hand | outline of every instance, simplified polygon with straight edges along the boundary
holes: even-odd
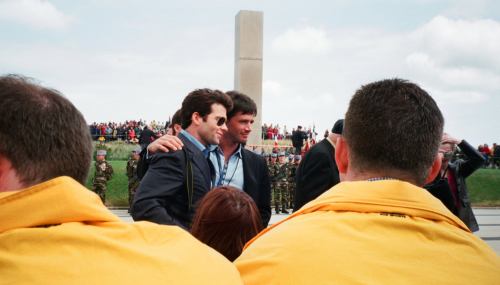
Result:
[[[182,149],[183,145],[182,141],[177,137],[175,136],[167,135],[163,135],[163,136],[154,141],[150,144],[149,145],[147,149],[149,154],[154,154],[158,152],[165,152],[174,151]]]
[[[460,143],[463,140],[459,140],[451,136],[447,133],[443,133],[442,140],[441,139],[441,144],[452,144],[456,145]]]

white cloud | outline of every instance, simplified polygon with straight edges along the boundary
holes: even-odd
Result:
[[[298,29],[290,29],[284,33],[276,37],[272,43],[273,50],[277,52],[288,53],[305,53],[320,54],[329,51],[331,47],[331,41],[328,37],[326,31],[320,28],[310,27],[305,27]]]
[[[67,27],[73,19],[73,18],[60,11],[52,4],[48,1],[42,0],[4,0],[0,2],[0,19],[16,22],[36,28],[45,29],[59,29]]]
[[[438,16],[414,32],[411,37],[420,49],[424,49],[439,60],[443,65],[460,65],[475,66],[495,69],[500,70],[500,59],[499,55],[500,47],[500,23],[496,21],[488,19],[472,20],[455,20],[447,18],[443,16]]]

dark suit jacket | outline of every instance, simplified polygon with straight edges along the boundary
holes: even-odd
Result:
[[[210,168],[206,159],[201,151],[185,137],[182,134],[178,136],[184,144],[184,150],[166,153],[159,153],[152,156],[148,170],[143,178],[135,195],[131,213],[134,220],[145,220],[161,224],[174,225],[178,225],[186,229],[190,227],[191,221],[196,209],[195,204],[210,190],[211,184],[211,176]],[[185,184],[186,178],[186,157],[192,162],[194,187],[191,207],[189,207],[187,189]]]
[[[244,190],[255,202],[259,210],[264,227],[267,227],[271,216],[270,197],[271,194],[269,174],[267,168],[267,164],[263,158],[249,150],[243,148],[242,153],[242,157],[244,177]]]
[[[296,171],[296,185],[294,205],[294,212],[310,201],[316,198],[339,182],[339,175],[337,166],[335,160],[335,150],[331,143],[326,138],[320,142],[314,145],[306,154],[300,163]]]

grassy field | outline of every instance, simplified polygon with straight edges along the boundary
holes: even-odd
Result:
[[[474,173],[466,180],[471,200],[474,206],[500,206],[500,169],[480,169]]]
[[[474,206],[500,206],[500,169],[480,169],[467,179],[467,183],[471,200]],[[106,195],[107,199],[106,203],[108,206],[123,207],[128,207],[128,182],[125,170],[126,166],[126,161],[122,160],[115,160],[110,162],[114,170],[114,174],[112,178],[108,183],[108,191]],[[92,180],[94,173],[94,165],[92,165],[89,178],[87,182],[87,186],[90,190],[92,187]]]

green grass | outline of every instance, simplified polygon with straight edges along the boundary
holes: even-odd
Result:
[[[467,184],[471,201],[474,206],[500,206],[500,169],[479,169],[466,179]]]

